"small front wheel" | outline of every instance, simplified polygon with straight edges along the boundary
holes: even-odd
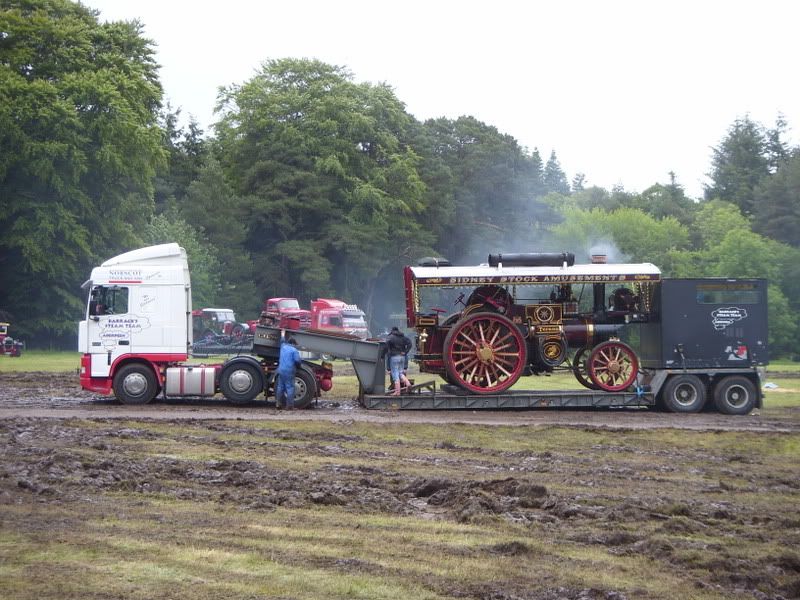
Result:
[[[120,368],[114,377],[113,384],[114,394],[121,403],[128,405],[141,405],[150,402],[156,395],[158,391],[158,385],[154,371],[149,366],[142,364],[129,364]]]
[[[724,378],[715,385],[714,390],[714,403],[720,413],[732,415],[745,415],[751,412],[755,405],[756,401],[756,390],[755,386],[750,379],[742,376],[729,376]]]
[[[634,350],[624,342],[611,340],[601,343],[593,349],[586,363],[586,368],[591,382],[601,390],[611,392],[618,392],[626,390],[635,382],[638,372],[639,362]]]

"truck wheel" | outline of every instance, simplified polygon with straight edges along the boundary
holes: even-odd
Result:
[[[754,408],[756,401],[756,389],[752,381],[745,377],[741,376],[729,376],[724,378],[715,385],[714,390],[714,403],[720,413],[732,415],[746,415]]]
[[[302,368],[298,368],[295,377],[295,395],[294,402],[295,408],[300,409],[307,408],[312,402],[315,396],[316,386],[316,380],[314,376],[306,370]]]
[[[673,375],[668,378],[662,392],[662,399],[665,406],[669,411],[679,413],[695,413],[701,411],[706,401],[706,395],[705,386],[699,377],[692,375]]]
[[[156,395],[158,391],[158,386],[154,372],[149,366],[141,364],[128,364],[119,369],[113,379],[113,388],[116,398],[122,403],[128,405],[141,405],[150,402]]]
[[[220,378],[220,389],[226,399],[235,404],[246,404],[252,402],[264,388],[262,374],[256,366],[246,363],[231,366],[223,372]]]

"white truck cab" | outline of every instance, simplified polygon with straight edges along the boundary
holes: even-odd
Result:
[[[186,251],[174,242],[139,249],[111,258],[92,270],[91,277],[82,287],[89,288],[85,317],[79,324],[79,350],[82,354],[81,367],[81,383],[84,388],[103,393],[110,393],[117,367],[123,362],[137,361],[141,364],[159,364],[187,360],[192,343],[191,291],[189,270]],[[144,380],[150,375],[146,374],[132,378],[132,383],[142,385],[152,383]]]

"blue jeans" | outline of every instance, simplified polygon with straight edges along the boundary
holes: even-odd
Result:
[[[295,378],[294,374],[286,375],[278,373],[276,378],[275,391],[276,403],[278,407],[285,403],[286,408],[294,408],[294,403],[295,386],[294,382]]]
[[[391,374],[392,382],[401,381],[401,376],[404,370],[405,364],[405,359],[404,355],[394,355],[390,356],[389,363]]]

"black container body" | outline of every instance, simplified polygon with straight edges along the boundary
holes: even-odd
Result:
[[[661,290],[657,297],[655,311],[660,316],[660,361],[654,351],[645,366],[665,368],[733,368],[768,364],[767,280],[761,279],[746,279],[700,278],[694,279],[666,279],[661,282]]]

